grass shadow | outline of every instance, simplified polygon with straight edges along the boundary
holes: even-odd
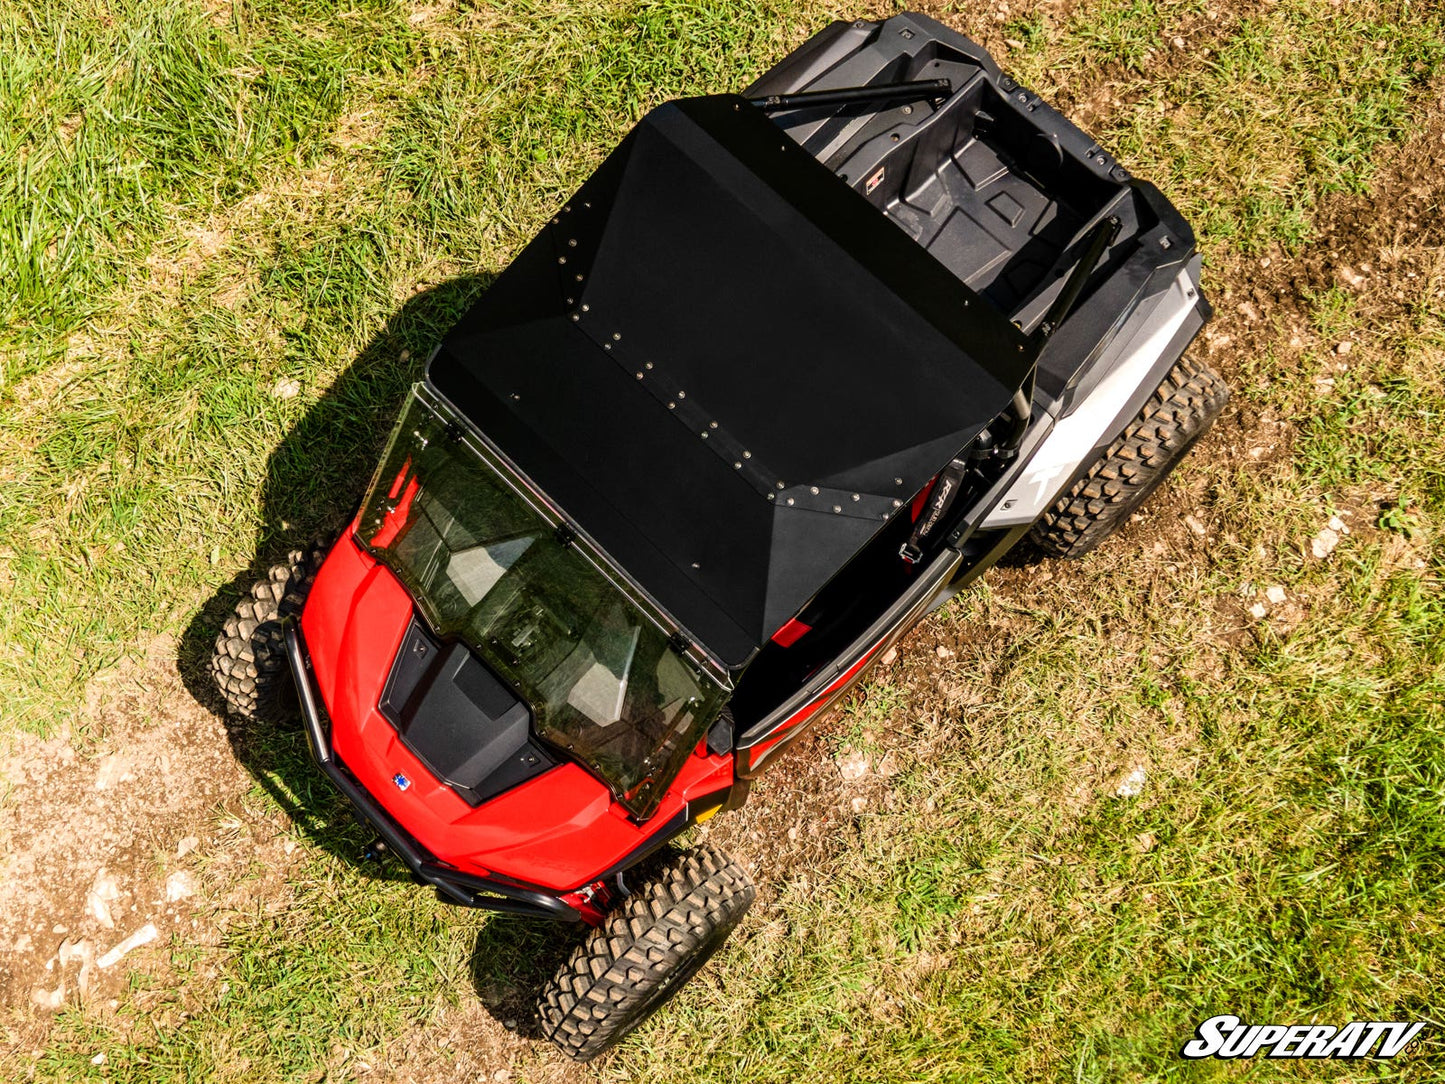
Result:
[[[349,861],[358,861],[367,835],[350,816],[348,807],[311,761],[299,722],[274,724],[229,717],[208,670],[216,635],[239,599],[291,550],[318,540],[330,543],[355,513],[407,389],[420,377],[424,359],[461,315],[492,282],[494,274],[457,277],[413,296],[392,316],[270,454],[262,497],[262,523],[251,564],[202,605],[179,640],[178,669],[191,696],[223,719],[235,757],[315,845]],[[366,863],[381,876],[394,880],[408,875],[398,868]]]
[[[479,999],[490,1015],[505,1027],[522,1038],[543,1039],[535,1007],[541,990],[584,936],[585,927],[496,913],[479,930],[469,963],[470,977]]]

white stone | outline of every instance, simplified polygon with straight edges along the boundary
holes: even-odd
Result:
[[[1311,553],[1318,559],[1325,559],[1332,553],[1339,543],[1340,535],[1336,530],[1326,527],[1319,532],[1311,541]]]
[[[288,400],[296,397],[301,392],[301,385],[299,381],[291,378],[283,378],[274,383],[270,393],[273,398],[280,400]]]
[[[1116,796],[1123,798],[1137,797],[1142,791],[1148,775],[1143,767],[1135,767],[1123,780],[1117,787],[1115,792]]]
[[[199,846],[200,842],[199,838],[193,835],[182,838],[178,843],[176,850],[177,857],[182,857],[194,850]]]
[[[148,923],[110,949],[96,961],[98,967],[104,969],[112,966],[134,949],[156,940],[159,936],[159,932],[154,924]]]
[[[1265,595],[1268,601],[1273,604],[1280,604],[1286,601],[1287,597],[1287,591],[1281,586],[1275,585],[1266,589]]]
[[[97,873],[86,899],[86,913],[93,916],[106,928],[114,928],[115,923],[109,904],[117,900],[120,894],[115,878],[102,867]]]
[[[868,774],[870,765],[867,756],[861,752],[854,751],[836,759],[835,763],[844,781],[855,781]]]
[[[165,897],[168,902],[174,902],[195,895],[196,891],[195,879],[190,872],[182,870],[171,873],[166,880]]]

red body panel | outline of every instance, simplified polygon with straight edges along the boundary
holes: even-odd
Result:
[[[498,874],[559,893],[586,885],[659,833],[689,802],[728,788],[733,783],[733,756],[691,755],[654,816],[640,826],[613,800],[607,787],[577,764],[563,764],[473,809],[433,774],[407,749],[377,706],[394,657],[414,610],[410,595],[392,573],[359,548],[348,533],[336,545],[319,572],[304,609],[300,624],[312,661],[317,686],[331,721],[331,740],[336,753],[358,781],[420,843],[438,859],[462,871]],[[412,782],[403,792],[392,781],[401,772]]]
[[[806,634],[812,630],[810,626],[795,617],[782,626],[770,639],[785,649],[791,647]]]

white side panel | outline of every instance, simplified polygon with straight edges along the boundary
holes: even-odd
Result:
[[[1134,343],[1113,369],[1071,414],[1059,421],[1019,477],[981,524],[984,529],[1008,527],[1034,522],[1053,501],[1064,484],[1076,473],[1083,461],[1106,436],[1106,431],[1184,324],[1195,305],[1193,284],[1186,272],[1182,272],[1151,321],[1154,329],[1142,328]],[[1156,322],[1163,313],[1170,314],[1161,323]]]

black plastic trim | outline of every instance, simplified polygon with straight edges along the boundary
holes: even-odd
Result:
[[[333,752],[313,681],[311,663],[296,620],[290,617],[284,624],[286,652],[295,679],[308,743],[314,760],[334,786],[347,798],[357,813],[418,878],[438,889],[445,898],[460,905],[520,915],[572,922],[581,921],[581,912],[554,895],[451,869],[436,860],[393,819],[352,776]]]

